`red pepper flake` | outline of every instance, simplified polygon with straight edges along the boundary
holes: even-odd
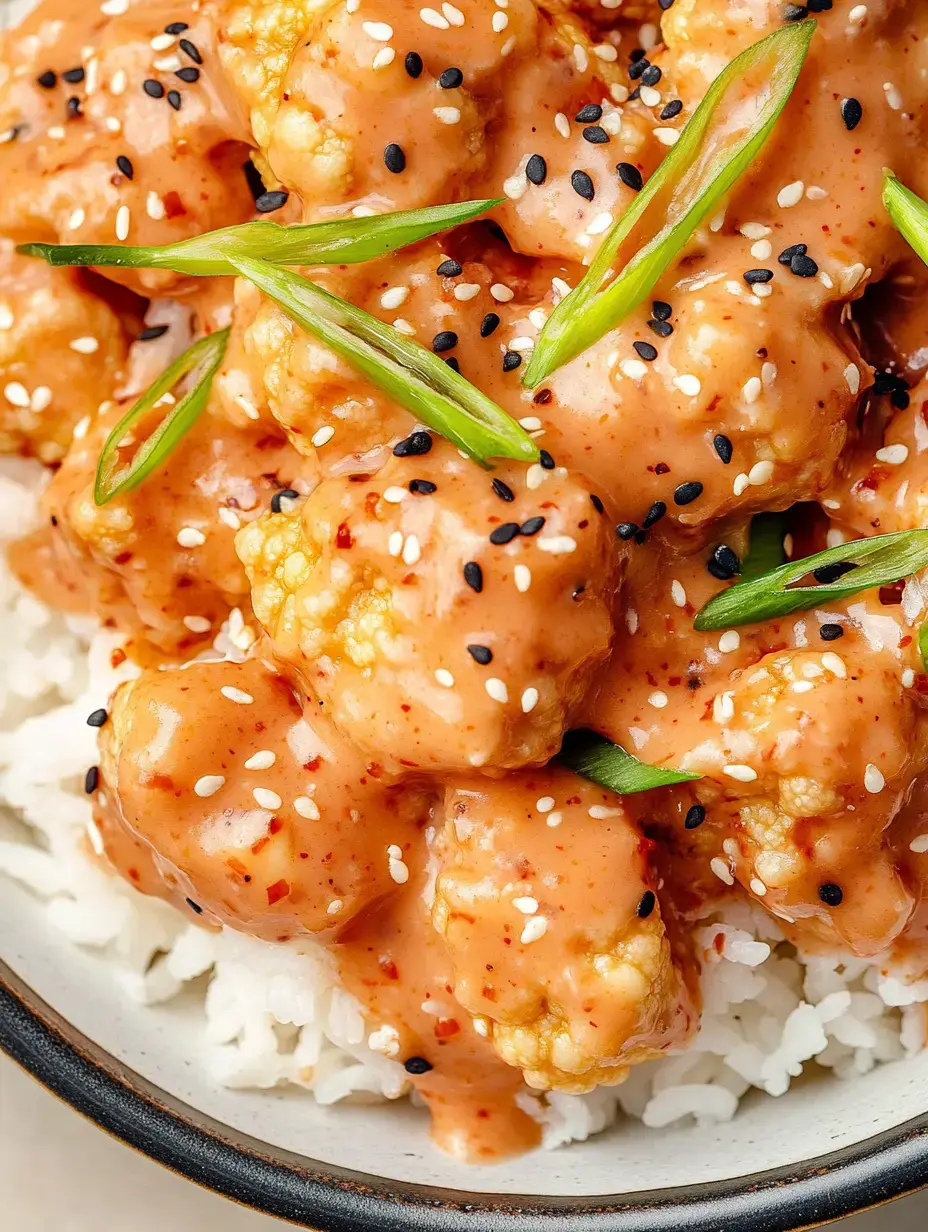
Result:
[[[388,980],[399,980],[399,972],[395,962],[389,959],[381,959],[379,963],[380,969],[383,974]]]
[[[283,822],[279,817],[275,816],[271,820],[268,827],[269,834],[274,835],[278,833],[283,827]]]
[[[459,1033],[461,1029],[457,1019],[450,1019],[440,1018],[436,1023],[434,1029],[434,1034],[437,1039],[445,1039],[450,1038]]]
[[[343,522],[338,525],[335,541],[336,547],[340,549],[348,549],[352,547],[352,537],[347,522]]]
[[[290,892],[290,888],[289,884],[286,880],[282,879],[267,887],[267,899],[269,905],[273,905],[280,900],[289,896]]]
[[[317,756],[302,764],[305,771],[314,772],[319,769],[322,759],[318,756]]]
[[[882,606],[892,606],[901,604],[904,582],[899,581],[890,585],[880,587],[879,592],[879,599]]]
[[[657,475],[663,475],[671,472],[668,464],[662,462],[655,465],[654,472]]]
[[[111,667],[115,669],[124,663],[127,657],[126,652],[121,648],[117,648],[111,652],[110,659]]]

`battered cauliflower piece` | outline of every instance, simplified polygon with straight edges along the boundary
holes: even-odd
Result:
[[[180,35],[164,33],[177,19],[177,6],[159,2],[133,5],[127,12],[108,18],[95,3],[76,14],[71,0],[43,0],[20,26],[6,34],[0,52],[0,132],[5,132],[3,193],[0,202],[0,231],[21,240],[98,243],[166,244],[249,218],[254,202],[242,169],[249,156],[248,135],[235,99],[221,73],[210,21],[205,13],[184,13],[187,23]],[[148,295],[176,285],[180,278],[168,272],[108,268],[105,274]]]
[[[167,461],[138,487],[98,507],[93,498],[94,475],[104,439],[127,408],[110,404],[73,446],[42,499],[44,511],[51,520],[53,548],[51,575],[45,584],[54,592],[64,584],[83,595],[83,606],[97,613],[104,623],[143,638],[167,654],[188,653],[201,642],[213,640],[232,607],[243,609],[246,620],[250,617],[248,582],[234,550],[235,531],[265,510],[275,493],[298,477],[298,460],[283,440],[259,428],[233,429],[222,417],[206,412]]]
[[[630,1067],[683,1044],[695,1027],[695,1008],[666,931],[647,854],[649,846],[616,796],[556,768],[490,785],[480,782],[448,789],[432,918],[451,955],[455,972],[454,995],[490,1036],[501,1059],[522,1071],[529,1086],[579,1093],[624,1080]]]
[[[282,657],[297,667],[329,716],[356,745],[390,768],[419,767],[437,771],[476,767],[488,772],[544,762],[555,753],[579,701],[608,652],[612,630],[611,608],[619,577],[620,554],[611,528],[586,490],[563,471],[552,472],[540,488],[529,487],[527,468],[507,464],[488,474],[450,446],[421,433],[409,439],[423,454],[393,458],[380,472],[324,480],[298,510],[260,518],[237,537],[237,549],[251,581],[253,609]]]
[[[180,670],[149,671],[118,689],[101,732],[101,785],[96,797],[104,843],[114,860],[122,850],[107,836],[126,830],[150,848],[166,886],[182,893],[207,922],[225,924],[277,942],[299,934],[335,931],[368,905],[395,890],[406,868],[402,857],[416,839],[429,805],[429,793],[415,786],[397,786],[372,778],[358,754],[321,718],[303,715],[302,703],[285,679],[258,658],[240,662],[198,662]]]
[[[0,248],[0,453],[26,453],[46,463],[58,463],[68,449],[75,425],[112,395],[126,360],[128,340],[120,317],[71,270],[53,270],[40,261],[16,255],[12,244],[3,240]]]

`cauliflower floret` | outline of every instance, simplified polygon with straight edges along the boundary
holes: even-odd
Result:
[[[0,231],[23,240],[55,240],[71,244],[98,243],[166,244],[250,217],[254,201],[241,167],[248,160],[247,131],[220,67],[208,13],[186,13],[187,23],[181,36],[163,33],[177,17],[176,7],[156,0],[108,18],[95,3],[68,14],[68,41],[77,62],[62,62],[62,26],[41,3],[4,41],[0,55],[0,130],[14,136],[3,146],[4,190],[0,200]],[[108,268],[104,274],[147,295],[179,283],[179,277],[169,272]],[[199,74],[192,83],[177,76],[184,69]],[[81,71],[79,82],[61,76]],[[179,38],[194,51],[181,49]],[[152,48],[165,39],[171,45]]]
[[[371,778],[358,754],[319,716],[306,716],[286,680],[258,659],[241,662],[200,662],[179,670],[148,671],[118,690],[101,733],[101,790],[97,797],[98,824],[109,856],[129,878],[137,852],[120,837],[125,830],[151,848],[167,891],[195,903],[208,922],[223,923],[278,942],[299,933],[333,931],[398,885],[403,856],[428,813],[429,795],[420,787],[391,785]]]
[[[446,444],[419,433],[412,446],[429,452],[393,458],[375,477],[366,473],[324,480],[299,510],[261,518],[238,535],[237,549],[251,581],[254,610],[282,656],[297,667],[330,716],[360,748],[393,767],[505,769],[545,761],[557,751],[566,725],[610,645],[611,608],[620,567],[612,530],[585,489],[563,471],[539,472],[541,487],[528,487],[525,467],[501,466],[491,476]]]
[[[494,784],[476,783],[448,790],[432,919],[453,957],[456,998],[484,1026],[503,1061],[522,1070],[530,1087],[581,1092],[624,1080],[629,1067],[684,1043],[695,1023],[695,1010],[666,932],[647,859],[647,845],[617,797],[564,771],[551,770]]]
[[[73,270],[51,270],[44,262],[16,255],[12,243],[0,242],[0,453],[19,452],[35,455],[45,463],[59,462],[67,450],[75,425],[86,416],[95,414],[99,404],[111,396],[126,359],[128,341],[121,320],[105,301],[93,293]]]

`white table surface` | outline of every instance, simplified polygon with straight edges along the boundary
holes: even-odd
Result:
[[[0,1227],[6,1232],[161,1232],[281,1232],[291,1225],[253,1213],[199,1188],[113,1140],[54,1098],[0,1054]],[[843,1232],[924,1232],[928,1224],[928,1193],[841,1223]]]

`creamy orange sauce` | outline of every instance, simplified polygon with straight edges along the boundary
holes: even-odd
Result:
[[[532,392],[520,380],[543,323],[672,145],[717,73],[743,48],[783,24],[780,0],[627,0],[619,6],[467,0],[427,9],[409,0],[207,0],[181,10],[157,0],[82,9],[47,0],[0,44],[0,450],[37,457],[52,468],[37,530],[12,551],[16,574],[53,607],[96,613],[144,670],[106,703],[93,812],[113,869],[208,927],[230,926],[279,944],[321,945],[366,1018],[370,1045],[401,1064],[432,1115],[436,1142],[455,1156],[484,1163],[538,1143],[528,1091],[587,1091],[692,1041],[700,1019],[695,923],[733,899],[765,909],[801,951],[867,957],[912,979],[928,971],[928,679],[916,643],[927,603],[917,581],[736,629],[695,632],[694,615],[739,573],[753,514],[790,509],[786,552],[796,558],[861,535],[926,527],[925,274],[880,205],[881,168],[891,166],[924,196],[928,14],[913,0],[880,0],[821,12],[803,75],[773,135],[721,207],[633,314]],[[369,264],[312,271],[319,283],[441,354],[525,427],[545,452],[538,464],[479,468],[303,331],[243,279],[192,279],[144,270],[55,271],[13,252],[22,240],[162,244],[263,214],[282,222],[372,214],[479,197],[500,201],[486,218]],[[230,343],[202,418],[147,482],[99,507],[91,494],[101,443],[135,398],[191,340],[230,326]],[[650,764],[692,771],[694,782],[620,798],[554,761],[567,730],[589,726]]]

